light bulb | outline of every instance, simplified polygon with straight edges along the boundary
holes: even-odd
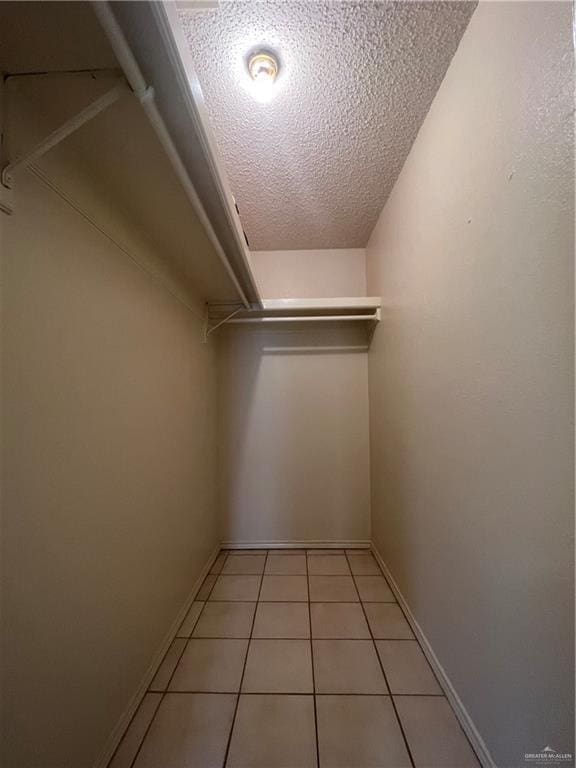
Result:
[[[278,62],[271,54],[264,52],[258,52],[251,56],[248,62],[248,69],[251,77],[257,84],[272,84],[276,79],[278,72]]]
[[[256,101],[263,103],[270,101],[274,95],[274,86],[279,70],[278,60],[274,55],[266,51],[258,51],[249,56],[247,63],[247,67],[250,78],[250,86],[248,90]]]

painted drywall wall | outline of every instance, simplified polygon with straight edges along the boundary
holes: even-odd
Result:
[[[367,340],[365,329],[343,325],[318,327],[307,326],[278,329],[237,328],[221,332],[219,355],[219,503],[224,539],[237,542],[368,541],[370,532],[369,509],[369,466]],[[252,252],[253,271],[264,298],[318,298],[366,295],[365,249],[330,249],[325,250]]]
[[[370,532],[369,513],[369,468],[368,391],[366,337],[363,329],[347,327],[313,329],[309,326],[304,330],[228,330],[221,335],[219,351],[219,394],[220,398],[219,445],[220,509],[225,540],[239,542],[368,540]]]
[[[202,344],[202,311],[191,311],[35,177],[23,172],[17,179],[15,215],[2,219],[2,569],[3,765],[19,768],[90,768],[132,696],[219,539],[216,512],[216,387],[214,346]],[[79,167],[60,164],[56,149],[41,164],[73,200],[80,200],[134,253],[142,257],[148,269],[157,256],[144,231],[125,217],[106,190],[88,187]]]
[[[259,289],[263,298],[318,298],[366,295],[365,249],[361,248],[353,249],[297,250],[287,251],[252,251],[251,256],[251,263]]]
[[[498,766],[525,766],[524,754],[546,747],[573,753],[573,451],[572,447],[573,329],[573,60],[570,3],[496,3],[479,4],[367,247],[368,292],[382,295],[386,309],[369,354],[373,536],[379,548]]]

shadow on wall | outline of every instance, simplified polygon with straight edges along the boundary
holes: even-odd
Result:
[[[220,503],[224,539],[238,542],[287,541],[365,540],[369,538],[368,395],[367,370],[367,340],[364,328],[341,325],[337,327],[317,328],[292,326],[288,329],[227,329],[220,338],[219,361],[220,427],[219,431]]]
[[[412,479],[416,470],[413,464],[410,442],[411,437],[404,426],[417,406],[414,401],[414,361],[410,359],[410,349],[404,338],[405,332],[402,325],[401,309],[388,307],[375,333],[369,356],[369,395],[370,423],[378,425],[378,430],[372,430],[370,436],[370,455],[372,470],[377,472],[377,481],[371,484],[371,509],[385,510],[385,515],[376,515],[372,517],[371,537],[383,556],[389,556],[390,548],[396,555],[394,575],[399,583],[403,583],[405,591],[418,589],[411,561],[411,550],[418,535],[418,530],[411,515],[411,497]],[[438,433],[438,446],[441,447],[442,435]],[[390,519],[394,521],[391,536]]]
[[[298,354],[310,355],[349,354],[366,353],[368,349],[368,337],[364,328],[348,326],[344,323],[333,322],[330,327],[320,327],[311,331],[306,323],[295,323],[288,329],[275,329],[262,333],[259,346],[262,355],[282,354],[280,355]]]

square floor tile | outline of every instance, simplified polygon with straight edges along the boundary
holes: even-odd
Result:
[[[248,643],[246,639],[191,639],[177,667],[169,687],[169,691],[216,692],[235,692],[239,690]]]
[[[261,576],[255,575],[220,575],[217,580],[209,599],[212,601],[257,601],[259,595]]]
[[[219,574],[221,571],[227,556],[226,552],[221,552],[215,560],[210,570],[210,574]]]
[[[320,695],[316,697],[317,703],[318,735],[321,768],[410,768],[411,763],[391,701],[389,696],[340,696]]]
[[[187,640],[183,638],[176,638],[170,646],[150,685],[150,690],[155,691],[164,691],[168,685],[173,672],[177,665],[181,655],[186,645]]]
[[[256,602],[207,602],[193,633],[193,637],[230,638],[250,638]]]
[[[164,697],[134,765],[135,768],[205,768],[222,768],[236,704],[236,695],[190,694],[185,695],[169,693]]]
[[[311,575],[349,575],[350,571],[346,557],[343,555],[308,555],[308,573]]]
[[[240,699],[226,768],[316,768],[316,746],[313,696],[283,695],[243,695]]]
[[[417,642],[409,640],[381,640],[376,643],[377,648],[386,676],[391,694],[442,694],[442,690],[439,685],[427,660]]]
[[[263,573],[266,559],[266,555],[231,555],[227,558],[222,570],[222,574],[253,574],[257,575]]]
[[[214,585],[218,577],[217,575],[213,574],[209,574],[205,579],[200,589],[195,598],[196,601],[203,601],[207,600]]]
[[[314,666],[316,689],[317,693],[370,694],[387,694],[388,690],[383,676],[373,642],[366,640],[313,640]]]
[[[352,573],[356,575],[382,575],[381,571],[374,557],[370,554],[356,554],[348,556],[348,560]]]
[[[312,665],[309,640],[275,640],[253,639],[250,643],[242,687],[242,693],[313,693]]]
[[[478,761],[447,700],[442,697],[410,696],[395,696],[394,700],[414,761],[416,768],[429,768],[429,766],[441,766],[441,768],[480,768]]]
[[[281,575],[306,575],[306,559],[305,555],[284,554],[272,554],[268,556],[265,572],[266,574]]]
[[[252,637],[257,638],[309,638],[310,634],[308,604],[292,602],[260,602],[258,604]]]
[[[190,608],[177,633],[177,637],[189,637],[192,632],[205,603],[202,601],[194,601]]]
[[[364,606],[373,635],[375,639],[413,639],[414,635],[400,607],[395,603],[365,603]]]
[[[149,693],[145,695],[120,744],[107,768],[131,768],[135,757],[140,747],[142,741],[162,699],[162,693]]]
[[[307,577],[300,575],[264,575],[260,599],[262,601],[275,601],[286,602],[293,601],[300,602],[308,600],[308,596]]]
[[[383,576],[355,576],[356,585],[362,602],[395,602],[394,596]]]
[[[359,598],[351,576],[309,576],[310,592],[310,600],[314,602],[359,602]]]
[[[311,611],[312,637],[320,638],[370,639],[370,632],[363,613],[362,606],[358,603],[312,603],[310,607]]]

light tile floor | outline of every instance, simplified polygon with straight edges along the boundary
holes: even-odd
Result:
[[[108,768],[358,768],[479,768],[479,763],[377,563],[368,550],[222,551],[213,565]]]

